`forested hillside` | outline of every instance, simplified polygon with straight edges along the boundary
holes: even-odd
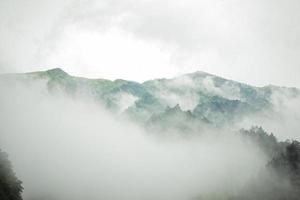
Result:
[[[300,96],[300,91],[296,88],[280,87],[271,85],[263,87],[257,87],[227,79],[203,72],[197,72],[183,75],[169,79],[156,79],[147,81],[143,83],[119,79],[113,81],[105,79],[91,79],[72,76],[63,71],[62,69],[56,68],[51,70],[21,74],[1,75],[0,81],[20,81],[24,84],[31,84],[33,83],[42,84],[46,83],[48,90],[52,92],[62,92],[71,96],[77,96],[90,97],[115,113],[128,116],[137,122],[157,128],[167,126],[166,124],[160,124],[161,120],[156,119],[163,115],[167,118],[174,117],[174,115],[190,115],[190,117],[177,116],[177,118],[182,118],[182,122],[189,123],[187,119],[195,118],[191,121],[198,121],[204,125],[218,127],[232,125],[255,115],[266,115],[266,117],[277,114],[278,110],[278,103],[283,104],[288,101],[293,100],[297,100]],[[170,107],[174,110],[180,110],[185,112],[170,112]]]

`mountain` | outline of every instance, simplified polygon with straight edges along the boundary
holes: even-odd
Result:
[[[213,126],[221,126],[235,122],[253,114],[274,110],[274,96],[288,98],[296,98],[300,96],[300,91],[296,88],[292,88],[273,86],[257,87],[230,80],[200,71],[183,75],[170,79],[156,79],[147,81],[143,83],[119,79],[113,81],[105,79],[91,79],[72,76],[60,69],[61,68],[56,68],[51,70],[19,74],[1,75],[1,80],[21,80],[24,82],[33,82],[42,81],[46,82],[48,90],[52,92],[62,91],[70,95],[86,95],[90,96],[98,102],[103,104],[111,111],[119,114],[128,116],[140,123],[145,123],[150,127],[158,126],[162,129],[172,126],[170,121],[179,120],[182,124],[175,124],[181,129],[187,129],[187,123],[191,123]]]
[[[207,127],[210,123],[210,122],[206,117],[202,116],[197,116],[193,114],[190,110],[186,111],[183,111],[180,107],[178,103],[175,107],[171,108],[172,107],[167,107],[164,112],[157,114],[153,114],[147,122],[147,128],[162,133],[168,131],[168,133],[172,132],[177,133],[186,133],[195,132]]]

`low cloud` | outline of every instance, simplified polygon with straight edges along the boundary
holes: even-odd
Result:
[[[265,128],[269,132],[273,132],[276,137],[281,140],[293,139],[300,140],[299,134],[300,126],[299,122],[300,120],[300,102],[299,89],[298,91],[298,95],[295,94],[295,90],[286,88],[282,89],[276,87],[270,98],[270,102],[272,105],[272,110],[265,110],[261,112],[255,113],[257,114],[247,116],[243,120],[238,126],[241,128],[250,128],[253,124],[261,126]]]
[[[129,121],[118,120],[100,105],[87,98],[68,97],[62,94],[49,94],[45,88],[34,84],[29,86],[1,84],[0,90],[3,97],[0,101],[0,119],[2,123],[0,130],[0,146],[9,153],[18,177],[23,181],[25,190],[24,194],[25,200],[40,199],[71,200],[94,199],[106,199],[110,200],[127,199],[179,199],[191,199],[200,195],[234,195],[243,189],[244,185],[250,182],[259,172],[263,172],[267,159],[263,152],[254,144],[244,141],[232,133],[224,131],[196,136],[191,139],[175,138],[168,140],[159,138],[159,133],[149,134]]]

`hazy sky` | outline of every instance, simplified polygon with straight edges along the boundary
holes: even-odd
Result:
[[[273,84],[300,87],[300,20],[300,0],[194,0],[63,0],[0,0],[0,72],[21,72],[60,67],[71,74],[89,77],[97,77],[113,79],[118,78],[129,79],[139,81],[160,77],[169,77],[198,70],[204,71],[251,84],[260,85]]]

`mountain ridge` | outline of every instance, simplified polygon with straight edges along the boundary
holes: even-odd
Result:
[[[58,72],[72,77],[77,78],[92,80],[105,80],[114,82],[115,81],[120,81],[118,80],[133,82],[141,84],[143,84],[149,81],[160,80],[166,80],[175,79],[183,76],[199,74],[202,75],[211,76],[225,80],[234,82],[246,85],[253,87],[260,88],[272,87],[273,88],[284,88],[295,89],[300,90],[300,88],[293,86],[285,86],[281,85],[269,84],[261,86],[257,86],[252,84],[246,83],[227,78],[217,75],[207,72],[199,70],[192,72],[186,73],[170,78],[157,78],[151,79],[141,82],[136,81],[132,80],[121,79],[121,78],[114,79],[100,78],[102,77],[96,78],[89,78],[82,76],[75,76],[70,74],[59,67],[55,67],[57,68],[52,68],[44,70],[33,71],[21,73],[4,73],[0,74],[0,76],[23,75],[25,74],[30,75],[48,72],[53,72],[53,74],[57,73]]]
[[[269,86],[257,87],[224,78],[200,71],[186,74],[172,78],[155,79],[146,81],[142,83],[120,79],[111,80],[107,79],[92,79],[81,77],[72,76],[60,68],[55,68],[50,70],[16,74],[10,74],[9,77],[14,77],[17,79],[21,79],[34,81],[39,80],[44,80],[49,91],[64,91],[68,94],[73,95],[88,95],[100,103],[113,112],[126,115],[138,122],[143,123],[148,123],[155,126],[162,126],[160,117],[170,120],[166,122],[172,126],[171,119],[182,119],[182,124],[181,129],[189,121],[201,122],[201,124],[207,124],[215,126],[221,126],[234,123],[236,121],[257,113],[262,113],[266,111],[274,111],[274,97],[285,99],[298,98],[300,95],[299,89],[286,87],[274,86]],[[169,127],[169,125],[164,124],[163,127]],[[176,110],[176,112],[170,112],[170,110]]]

